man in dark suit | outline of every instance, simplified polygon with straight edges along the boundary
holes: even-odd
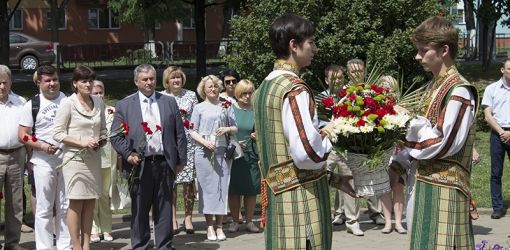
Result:
[[[118,131],[123,122],[129,126],[128,134],[120,133],[111,139],[111,143],[117,152],[122,155],[123,161],[122,167],[125,176],[133,173],[135,178],[131,186],[132,211],[131,226],[131,241],[132,249],[147,249],[150,238],[149,213],[152,206],[152,216],[154,221],[155,243],[155,249],[172,249],[172,212],[171,200],[173,183],[177,174],[186,163],[187,142],[183,125],[176,101],[173,97],[163,95],[155,91],[156,83],[156,72],[153,66],[147,64],[143,64],[136,67],[134,71],[134,83],[139,88],[137,92],[119,101],[116,106],[116,111],[112,125],[112,131]]]

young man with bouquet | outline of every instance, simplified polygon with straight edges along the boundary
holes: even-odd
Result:
[[[327,125],[319,131],[316,110],[311,89],[298,75],[301,68],[308,66],[317,50],[314,40],[315,29],[312,23],[300,16],[287,14],[278,18],[272,23],[269,34],[272,49],[277,58],[273,70],[264,80],[254,95],[255,128],[258,140],[266,142],[257,145],[259,153],[262,179],[262,191],[263,221],[266,225],[265,235],[266,249],[331,249],[332,236],[329,197],[328,176],[325,163],[332,146],[326,135],[332,132],[331,125]],[[336,179],[329,182],[341,184],[344,191],[354,196],[354,192],[346,180]]]
[[[475,131],[473,124],[478,103],[478,97],[476,88],[460,75],[455,66],[454,60],[458,46],[458,30],[448,21],[442,17],[435,16],[426,20],[418,26],[412,34],[411,38],[418,50],[415,58],[423,67],[427,71],[431,72],[434,78],[428,87],[423,99],[420,116],[412,120],[406,136],[406,143],[411,158],[416,168],[416,181],[414,187],[414,206],[412,214],[412,225],[407,227],[411,229],[410,249],[474,249],[474,242],[470,214],[470,202],[471,192],[470,188],[471,160]]]

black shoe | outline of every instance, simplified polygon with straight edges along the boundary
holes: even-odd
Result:
[[[15,246],[11,247],[6,246],[4,249],[7,250],[29,250],[18,245]]]
[[[491,213],[491,218],[494,219],[501,219],[499,218],[503,217],[503,212],[501,211],[493,211],[492,215]]]

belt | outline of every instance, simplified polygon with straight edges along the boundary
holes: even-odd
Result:
[[[145,161],[165,161],[166,159],[164,155],[150,155],[152,156],[147,156],[145,157]]]
[[[19,147],[11,149],[0,149],[0,154],[9,154],[13,153],[18,150],[22,148],[22,146]]]

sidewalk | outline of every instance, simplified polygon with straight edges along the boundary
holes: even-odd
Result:
[[[199,249],[228,249],[257,250],[264,249],[264,233],[253,234],[244,232],[244,225],[240,225],[240,231],[234,234],[226,232],[227,240],[220,242],[206,242],[206,226],[204,217],[198,214],[194,216],[194,222],[195,234],[186,236],[185,232],[181,232],[174,237],[174,246],[178,249],[186,250]],[[382,226],[373,225],[362,209],[361,219],[361,227],[365,232],[365,236],[359,237],[346,233],[345,226],[333,226],[333,240],[332,249],[373,249],[384,250],[407,249],[407,235],[401,235],[395,232],[386,235],[381,233]],[[507,246],[506,241],[510,232],[510,215],[497,220],[490,219],[490,209],[480,209],[481,215],[480,219],[473,222],[473,227],[475,235],[475,242],[480,242],[487,239],[491,245],[497,243],[503,246]],[[113,236],[116,239],[112,242],[93,243],[90,248],[94,250],[119,249],[130,249],[130,242],[129,238],[130,230],[129,215],[114,215]],[[22,233],[21,246],[30,249],[35,249],[34,233]],[[182,214],[178,214],[179,222],[182,222]]]

